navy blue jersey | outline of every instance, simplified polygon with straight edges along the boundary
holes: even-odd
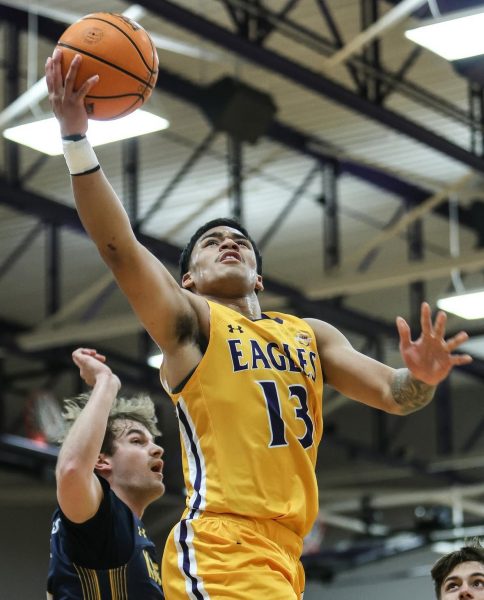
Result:
[[[162,592],[158,561],[154,544],[147,536],[142,521],[136,517],[126,504],[117,497],[104,479],[100,478],[104,492],[104,496],[96,515],[84,523],[76,524],[69,521],[58,508],[53,515],[50,547],[51,551],[47,586],[47,590],[54,600],[160,600],[164,597]]]

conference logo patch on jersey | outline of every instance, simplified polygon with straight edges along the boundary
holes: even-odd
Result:
[[[307,332],[301,331],[296,334],[295,338],[296,342],[304,346],[308,346],[311,344],[312,338]]]

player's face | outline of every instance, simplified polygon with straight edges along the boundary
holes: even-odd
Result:
[[[257,274],[257,260],[251,243],[239,230],[226,226],[219,226],[211,229],[204,233],[196,243],[191,255],[189,272],[183,277],[183,286],[201,295],[209,295],[229,297],[235,297],[251,293],[255,290],[263,290],[262,277]]]
[[[452,570],[443,581],[441,588],[440,600],[484,600],[484,565],[476,561],[462,562]]]
[[[159,497],[164,493],[162,456],[165,450],[155,443],[151,434],[141,423],[129,420],[119,420],[119,432],[116,436],[114,454],[106,458],[111,464],[111,487],[120,487],[141,497],[146,497],[146,501],[151,501]]]

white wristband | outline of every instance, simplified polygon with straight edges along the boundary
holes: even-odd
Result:
[[[97,157],[87,137],[84,137],[79,140],[62,140],[64,156],[66,161],[69,172],[73,176],[91,173],[99,169],[100,167]]]

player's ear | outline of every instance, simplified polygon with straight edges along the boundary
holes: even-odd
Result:
[[[189,289],[193,287],[194,283],[192,276],[190,271],[189,271],[183,275],[182,279],[181,284],[184,289]]]
[[[255,290],[258,291],[262,291],[264,290],[263,279],[261,275],[257,275],[256,283],[255,286]]]
[[[101,453],[99,455],[95,465],[95,470],[101,475],[105,477],[111,473],[112,469],[111,463],[110,461],[110,457],[106,455]]]

